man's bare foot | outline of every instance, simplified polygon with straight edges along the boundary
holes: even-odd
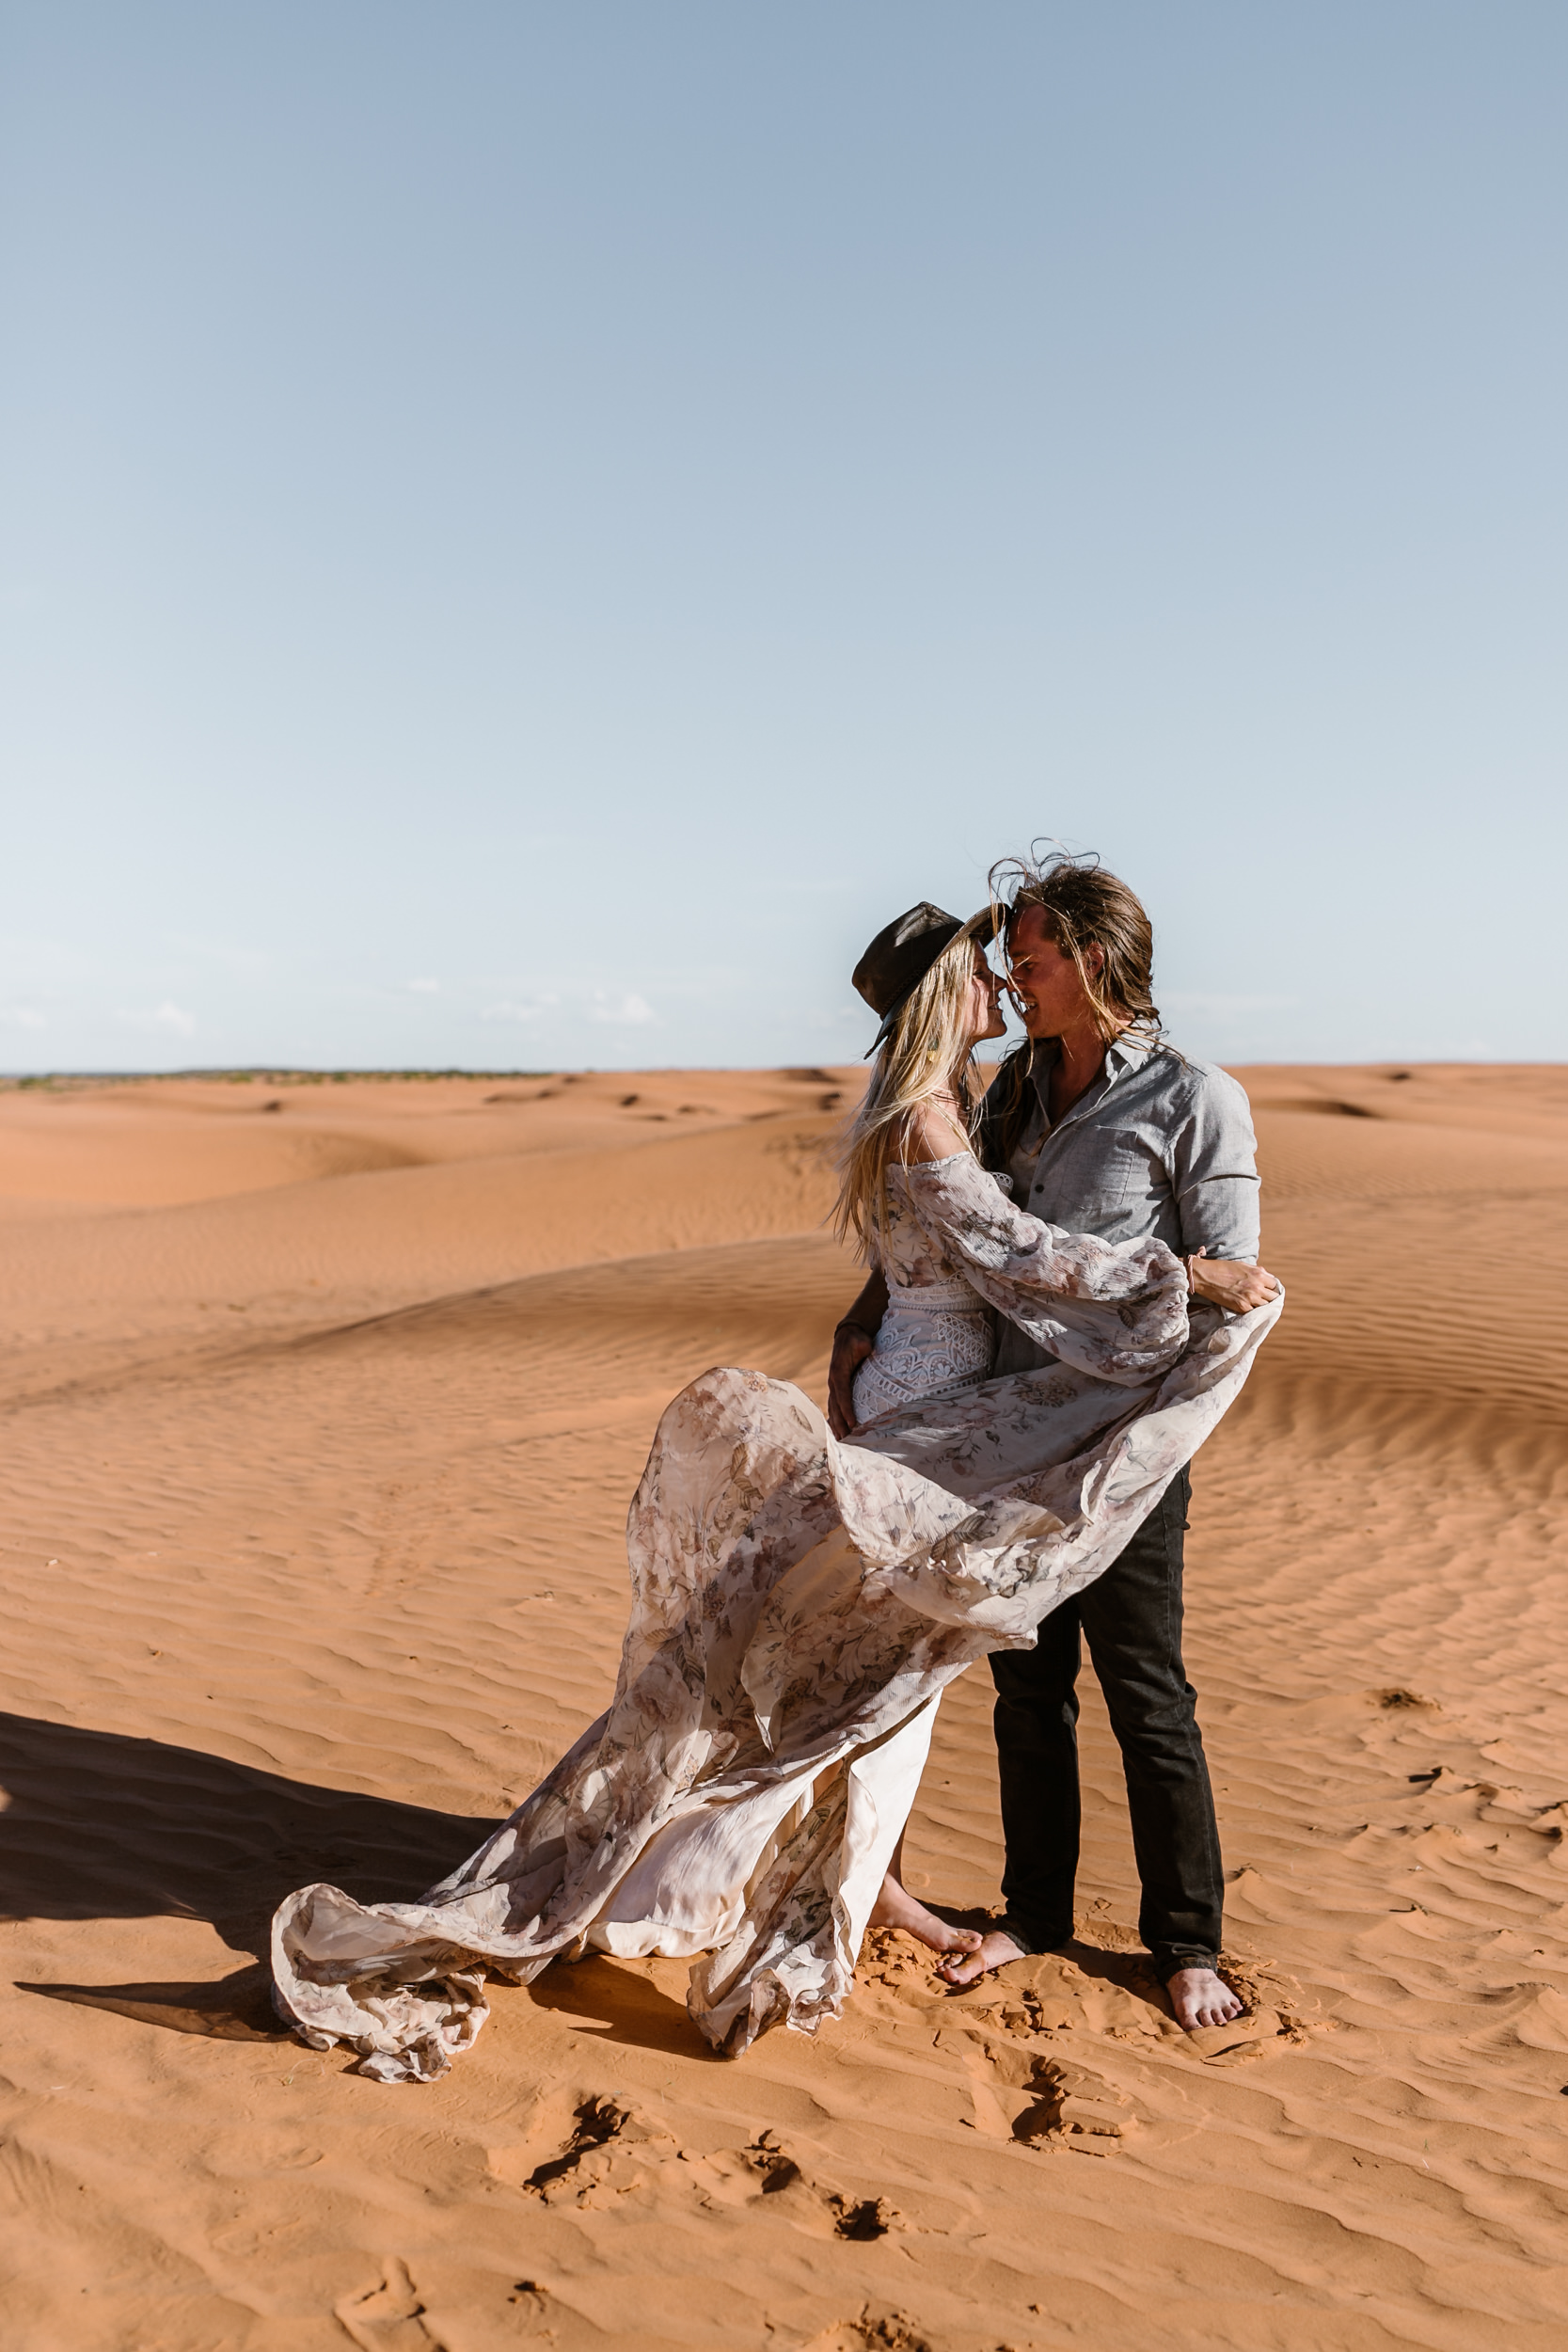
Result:
[[[1004,1932],[993,1931],[982,1936],[974,1936],[971,1949],[964,1953],[954,1952],[941,1964],[938,1973],[947,1983],[956,1987],[965,1987],[978,1981],[988,1973],[1026,1956],[1010,1936]]]
[[[939,1952],[951,1955],[974,1950],[982,1940],[974,1931],[953,1928],[916,1900],[891,1871],[886,1876],[868,1923],[872,1927],[896,1928]]]
[[[1166,1988],[1177,2021],[1187,2031],[1227,2024],[1242,2014],[1244,2004],[1212,1969],[1196,1965],[1180,1968],[1166,1979]]]

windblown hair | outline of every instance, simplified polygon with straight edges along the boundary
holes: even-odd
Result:
[[[1078,858],[1055,848],[1042,858],[1037,842],[1027,856],[1004,860],[990,870],[992,904],[1005,913],[1009,940],[1017,917],[1031,906],[1042,909],[1050,939],[1074,964],[1103,1040],[1129,1034],[1149,1045],[1162,1041],[1163,1023],[1152,994],[1153,931],[1149,917],[1134,891],[1090,854]],[[1016,1144],[1027,1112],[1030,1041],[1025,1039],[1002,1062],[987,1100],[987,1164],[1004,1168]],[[1089,950],[1101,949],[1100,971],[1091,968]]]
[[[973,1065],[967,1014],[970,983],[974,968],[974,929],[986,920],[977,916],[953,939],[897,1012],[895,1027],[878,1056],[863,1100],[845,1132],[836,1159],[841,1183],[832,1223],[841,1241],[854,1232],[864,1259],[879,1254],[887,1231],[886,1174],[891,1163],[906,1164],[912,1116],[921,1104],[952,1088],[963,1107],[970,1142],[983,1090]]]

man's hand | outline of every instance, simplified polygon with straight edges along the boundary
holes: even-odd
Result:
[[[1243,1313],[1270,1303],[1281,1288],[1277,1280],[1265,1269],[1243,1263],[1210,1259],[1199,1252],[1186,1261],[1192,1295],[1215,1305],[1227,1313]]]
[[[858,1425],[851,1398],[854,1374],[874,1349],[875,1336],[888,1306],[888,1291],[883,1274],[873,1269],[857,1298],[836,1327],[830,1370],[828,1417],[831,1433],[839,1439],[847,1438]]]
[[[858,1425],[853,1408],[852,1389],[855,1373],[874,1350],[874,1337],[860,1326],[845,1321],[836,1326],[829,1378],[828,1422],[834,1438],[847,1439]]]

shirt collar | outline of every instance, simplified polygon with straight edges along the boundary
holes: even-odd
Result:
[[[1120,1075],[1139,1070],[1158,1048],[1154,1041],[1125,1031],[1107,1045],[1101,1077],[1082,1101],[1097,1100]],[[1049,1119],[1048,1097],[1050,1072],[1059,1053],[1058,1040],[1049,1039],[1036,1041],[1031,1051],[1029,1073],[1043,1114]]]
[[[1109,1069],[1132,1071],[1141,1068],[1156,1049],[1154,1042],[1132,1032],[1124,1032],[1107,1045],[1104,1061]],[[1045,1081],[1059,1052],[1059,1041],[1054,1039],[1036,1041],[1031,1053],[1031,1075],[1038,1082]]]
[[[1114,1064],[1119,1069],[1134,1071],[1142,1067],[1156,1049],[1152,1041],[1129,1032],[1125,1032],[1107,1047],[1106,1059],[1108,1065]]]

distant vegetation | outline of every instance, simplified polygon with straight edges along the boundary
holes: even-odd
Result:
[[[371,1081],[432,1081],[447,1079],[500,1080],[540,1079],[559,1074],[546,1070],[402,1069],[318,1070],[253,1068],[249,1069],[193,1069],[153,1072],[98,1072],[41,1073],[0,1078],[0,1089],[64,1089],[159,1079],[200,1080],[208,1083],[314,1085]]]

